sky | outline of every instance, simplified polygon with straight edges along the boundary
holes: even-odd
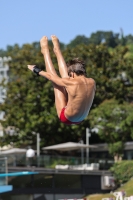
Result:
[[[115,33],[120,33],[120,29],[122,28],[125,36],[129,34],[133,34],[133,0],[69,0],[0,0],[0,49],[6,49],[7,45],[19,44],[20,46],[26,43],[39,42],[42,36],[45,35],[50,39],[50,35],[55,35],[59,38],[60,42],[67,44],[71,42],[77,35],[83,35],[90,38],[90,34],[100,30],[103,31],[112,31]]]

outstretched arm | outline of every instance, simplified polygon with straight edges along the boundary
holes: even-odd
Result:
[[[70,81],[66,78],[63,79],[56,75],[56,76],[50,73],[44,71],[40,71],[38,74],[41,76],[45,77],[46,78],[56,84],[60,86],[67,87],[69,84],[70,86]],[[28,70],[29,68],[32,72],[34,70],[34,66],[36,65],[28,65]]]

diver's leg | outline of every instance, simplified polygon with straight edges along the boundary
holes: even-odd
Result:
[[[52,82],[54,90],[55,98],[55,104],[58,117],[60,117],[60,115],[62,108],[63,108],[67,105],[68,97],[67,91],[66,91],[64,87],[56,85],[56,84]],[[32,72],[35,65],[28,65],[28,67]]]
[[[52,82],[54,88],[55,100],[55,104],[58,117],[60,117],[60,115],[62,108],[64,108],[67,104],[67,99],[68,101],[67,94],[67,93],[64,87],[56,85],[56,84]],[[47,37],[44,36],[40,41],[41,49],[42,54],[43,54],[46,67],[46,71],[53,74],[53,75],[57,76],[57,74],[51,59],[49,50],[48,45],[48,41]]]
[[[62,52],[61,52],[58,38],[54,35],[51,36],[51,37],[53,44],[54,48],[54,52],[57,58],[58,65],[59,67],[59,71],[62,78],[64,78],[68,77],[68,75],[67,66],[62,54]]]
[[[48,38],[45,36],[44,35],[40,41],[41,51],[41,52],[43,55],[45,63],[46,69],[46,71],[54,75],[58,75],[57,74],[51,59],[48,45]]]
[[[64,87],[56,85],[57,84],[53,84],[55,97],[55,105],[58,117],[60,118],[60,114],[62,110],[67,104],[68,100],[68,96],[66,91]]]

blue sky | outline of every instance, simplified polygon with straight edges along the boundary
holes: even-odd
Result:
[[[120,32],[120,28],[122,28],[124,32],[124,35],[133,34],[133,0],[69,0],[7,0],[0,0],[0,49],[5,49],[7,45],[13,45],[16,43],[20,45],[27,43],[31,43],[40,40],[43,35],[47,35],[50,40],[50,35],[54,34],[58,36],[61,42],[68,44],[72,40],[78,35],[84,35],[88,37],[90,36],[92,32],[96,32],[97,30],[110,31],[110,30],[116,33]]]

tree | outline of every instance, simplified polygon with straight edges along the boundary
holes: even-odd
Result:
[[[111,173],[112,172],[115,179],[115,183],[117,184],[117,188],[118,187],[132,179],[133,175],[133,160],[123,160],[125,161],[118,162],[113,165],[110,169]]]
[[[81,35],[79,35],[75,37],[76,38],[72,40],[67,46],[67,47],[72,48],[77,47],[75,46],[83,44],[88,45],[89,43],[89,38],[85,37],[87,36]]]
[[[0,50],[0,57],[2,57],[6,56],[6,51],[5,51],[1,49]]]
[[[78,45],[84,44],[87,45],[92,44],[97,45],[104,44],[102,43],[106,44],[106,46],[113,48],[114,48],[119,45],[123,46],[133,44],[133,36],[130,34],[126,36],[124,36],[123,30],[121,27],[120,32],[121,33],[115,33],[111,31],[98,31],[91,34],[90,37],[87,37],[83,35],[78,35],[67,45],[66,46],[70,48],[74,48]]]
[[[10,140],[17,145],[30,143],[35,145],[36,141],[36,134],[40,132],[41,141],[41,145],[48,145],[62,142],[63,141],[77,140],[77,136],[80,131],[77,133],[78,128],[67,126],[61,123],[60,122],[57,116],[55,107],[54,102],[54,95],[53,88],[51,82],[47,80],[42,77],[38,77],[33,74],[27,70],[27,64],[36,64],[41,68],[45,68],[44,64],[43,57],[37,44],[26,44],[21,47],[17,45],[9,49],[8,54],[12,57],[12,61],[9,63],[10,69],[10,80],[6,86],[3,81],[3,87],[5,86],[7,90],[7,96],[1,108],[5,113],[5,120],[0,121],[5,129],[5,139],[8,144]],[[6,128],[11,125],[14,129],[14,136],[10,137],[10,136],[6,134]],[[55,63],[55,67],[57,67],[56,56],[53,54],[52,47],[50,47],[50,50],[53,62]],[[63,133],[63,138],[61,137]]]
[[[125,36],[126,44],[133,44],[133,35],[129,34],[130,35]]]
[[[98,45],[102,43],[106,43],[107,46],[110,47],[114,48],[115,47],[119,44],[119,36],[118,32],[117,34],[115,34],[111,31],[97,31],[96,33],[92,33],[89,39],[89,43],[93,44]]]
[[[125,142],[130,139],[133,138],[133,103],[130,104],[126,102],[122,103],[124,104],[119,104],[117,100],[112,99],[110,100],[106,100],[96,108],[91,111],[90,118],[91,126],[94,127],[98,127],[98,133],[101,139],[104,139],[107,144],[108,142],[108,146],[110,154],[117,160],[122,157]]]
[[[15,127],[18,134],[14,135],[12,139],[6,134],[6,142],[12,141],[16,143],[36,143],[36,133],[40,133],[41,139],[41,145],[48,145],[58,143],[65,141],[77,141],[77,137],[84,137],[86,127],[90,127],[89,115],[80,126],[67,126],[61,123],[60,122],[57,116],[54,104],[54,97],[53,88],[51,82],[41,77],[36,76],[27,70],[27,64],[35,64],[44,69],[45,68],[42,54],[40,52],[40,48],[38,43],[31,44],[25,44],[21,47],[15,45],[7,50],[7,56],[11,56],[13,60],[9,63],[10,67],[10,82],[5,86],[7,89],[7,97],[3,105],[1,105],[1,109],[5,112],[5,121],[0,121],[6,130],[7,125]],[[72,49],[68,47],[63,51],[63,55],[66,61],[74,57],[78,57],[84,60],[87,66],[87,72],[89,76],[95,79],[97,87],[96,94],[93,105],[91,109],[97,108],[104,100],[113,98],[117,99],[119,103],[126,101],[131,101],[133,88],[132,84],[133,66],[133,62],[125,57],[127,51],[126,47],[121,47],[115,48],[111,53],[108,48],[108,47],[103,44],[97,45],[87,45],[81,44]],[[49,47],[54,65],[58,74],[58,70],[56,58],[52,50],[52,46]],[[126,76],[124,78],[121,74],[125,72]]]
[[[67,49],[64,53],[65,58],[69,60],[72,57],[79,57],[84,60],[87,66],[87,72],[88,76],[93,78],[96,82],[97,87],[96,91],[96,95],[94,99],[93,107],[96,107],[106,99],[116,98],[117,100],[121,102],[125,101],[129,101],[132,99],[133,93],[132,77],[133,73],[133,64],[132,60],[124,58],[128,50],[126,47],[118,47],[113,50],[113,52],[110,52],[107,46],[106,46],[102,44],[97,46],[93,45],[85,46],[87,45],[79,45],[75,48]],[[125,72],[125,76],[124,78],[124,74]]]

